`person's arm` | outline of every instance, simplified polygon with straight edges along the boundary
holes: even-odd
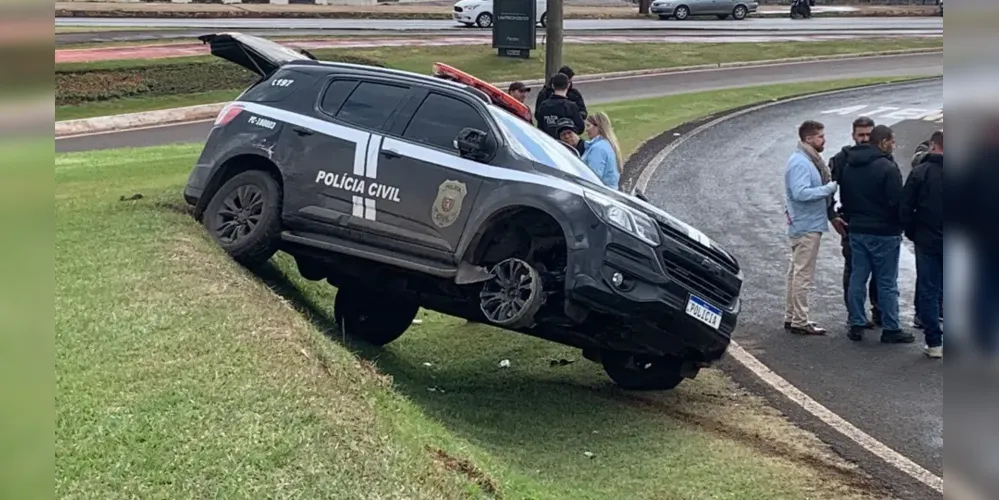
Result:
[[[911,171],[904,183],[899,208],[899,218],[900,224],[907,236],[912,239],[910,228],[914,218],[916,208],[918,205],[918,198],[922,181],[922,176],[925,168],[920,167]]]
[[[543,122],[542,118],[543,104],[538,104],[535,108],[534,116],[537,128],[544,130]]]
[[[785,180],[790,192],[790,197],[792,201],[802,202],[815,201],[831,195],[835,192],[837,186],[835,182],[830,182],[824,185],[811,188],[810,171],[814,166],[798,158],[792,158],[785,173]]]
[[[892,164],[887,170],[884,187],[884,196],[890,210],[898,212],[902,199],[903,187],[903,183],[900,169],[897,166],[897,164]]]
[[[573,92],[574,96],[573,102],[577,105],[580,114],[584,119],[587,117],[588,113],[584,100],[581,94],[577,89],[573,88]]]
[[[578,107],[571,101],[567,101],[568,106],[570,115],[575,125],[575,130],[577,134],[583,134],[585,127],[584,119]]]
[[[598,174],[605,185],[614,189],[618,189],[619,177],[613,155],[606,147],[600,147],[595,153],[597,153],[594,160],[595,164],[595,170]],[[602,145],[607,146],[606,143]]]

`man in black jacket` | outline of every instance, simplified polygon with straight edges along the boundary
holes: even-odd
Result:
[[[830,197],[828,214],[830,222],[841,238],[842,254],[844,258],[843,280],[843,293],[844,303],[849,309],[849,286],[852,269],[851,262],[852,258],[847,228],[848,224],[841,210],[836,209],[836,201],[834,197]],[[870,117],[862,116],[854,120],[852,127],[852,137],[854,141],[854,146],[868,143],[872,131],[876,124]],[[877,298],[877,291],[874,280],[869,280],[868,294],[871,305],[871,320],[866,323],[866,328],[871,329],[882,324],[881,313]],[[830,159],[829,163],[832,179],[838,182],[840,175],[846,163],[847,151],[853,146],[845,146]]]
[[[563,66],[558,70],[557,74],[561,74],[566,76],[569,82],[568,90],[565,96],[576,105],[583,119],[585,119],[588,113],[584,100],[581,94],[572,84],[572,80],[575,72],[568,66]],[[535,105],[535,110],[539,107],[549,98],[555,93],[551,80],[549,80],[538,93]]]
[[[888,126],[878,125],[872,130],[869,143],[855,146],[847,150],[847,161],[840,174],[839,187],[843,213],[847,221],[852,258],[852,270],[849,291],[849,303],[850,339],[856,341],[862,340],[867,324],[865,305],[867,293],[867,280],[873,275],[878,292],[878,299],[882,314],[883,327],[881,343],[912,343],[915,337],[902,331],[899,323],[898,276],[902,229],[899,217],[899,209],[903,188],[901,172],[891,156],[894,149],[895,139],[893,131]]]
[[[917,269],[917,311],[924,329],[926,344],[924,351],[930,358],[943,358],[942,343],[943,335],[940,323],[940,305],[943,288],[943,131],[936,131],[931,135],[929,151],[921,158],[921,162],[910,173],[905,183],[900,207],[899,218],[906,236],[914,243]]]
[[[569,82],[566,76],[560,73],[555,75],[550,81],[555,93],[534,110],[537,127],[553,138],[559,139],[558,128],[558,122],[563,119],[569,119],[573,121],[576,133],[581,134],[584,129],[584,120],[576,104],[566,97],[569,86]]]

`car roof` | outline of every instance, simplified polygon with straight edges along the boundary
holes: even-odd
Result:
[[[332,72],[339,70],[348,74],[385,75],[397,77],[401,80],[419,84],[437,87],[441,89],[462,91],[477,98],[487,104],[492,104],[492,101],[487,94],[478,89],[467,85],[442,78],[402,70],[359,64],[318,60],[294,60],[284,65],[285,68],[300,67],[308,67],[328,69]]]

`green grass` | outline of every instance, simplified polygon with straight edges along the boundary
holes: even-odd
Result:
[[[565,46],[564,59],[579,75],[638,69],[669,68],[700,64],[870,52],[905,49],[942,47],[942,39],[917,38],[865,39],[844,41],[777,43],[594,44],[569,44]],[[366,49],[330,49],[313,51],[320,59],[335,54],[348,54],[381,61],[389,67],[427,74],[434,62],[445,62],[491,82],[543,78],[543,47],[539,47],[538,55],[528,60],[496,57],[495,50],[484,45],[440,47],[390,47]],[[55,107],[56,120],[62,120],[218,102],[234,98],[243,89],[220,89],[216,92],[177,95],[150,99],[121,99],[106,101],[93,101],[75,105],[62,105]],[[88,69],[112,70],[188,62],[194,63],[212,60],[210,56],[136,61],[132,60],[63,64],[57,65],[57,71]]]
[[[253,276],[224,257],[194,221],[179,211],[180,192],[200,145],[174,145],[154,148],[59,154],[55,163],[56,388],[55,493],[58,498],[257,498],[270,497],[323,498],[692,499],[855,499],[876,497],[864,475],[834,456],[813,436],[790,425],[777,413],[712,369],[668,393],[630,395],[613,387],[599,366],[582,359],[574,349],[424,311],[419,324],[390,346],[377,350],[344,342],[330,318],[335,289],[299,278],[292,260],[281,253],[260,276]],[[647,136],[677,124],[698,110],[859,83],[855,80],[704,93],[607,106],[628,149]],[[575,361],[565,366],[551,366],[559,358]],[[510,359],[510,369],[498,368],[501,359]],[[139,192],[141,200],[119,201]]]

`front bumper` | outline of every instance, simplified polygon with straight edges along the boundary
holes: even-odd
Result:
[[[466,11],[462,12],[453,12],[452,16],[455,21],[461,23],[466,24],[470,24],[475,22],[475,17],[473,12]]]
[[[599,315],[604,321],[584,322],[595,328],[604,330],[592,334],[601,335],[608,348],[660,355],[668,354],[707,363],[715,361],[722,356],[730,343],[742,302],[736,292],[726,304],[722,296],[681,275],[686,269],[664,259],[663,246],[657,249],[640,242],[630,235],[608,226],[596,237],[604,241],[591,241],[589,248],[574,252],[572,268],[576,271],[567,285],[567,296],[571,302]],[[693,295],[721,312],[721,323],[715,328],[686,313],[688,304]],[[625,279],[620,286],[613,282],[614,273],[620,273]]]
[[[673,12],[675,8],[674,6],[652,5],[650,8],[650,13],[658,15],[665,15],[669,16],[673,15]]]

